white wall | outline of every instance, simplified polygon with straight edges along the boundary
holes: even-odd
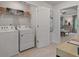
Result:
[[[31,18],[29,17],[22,16],[10,15],[0,15],[0,25],[11,25],[9,24],[14,25],[16,26],[17,25],[25,25],[30,26],[31,24]]]
[[[17,19],[15,20],[18,20],[18,25],[25,25],[30,26],[31,24],[31,17],[21,16],[17,16]]]
[[[34,28],[36,27],[36,6],[31,6],[31,23]]]
[[[53,10],[53,32],[51,34],[51,38],[52,42],[59,43],[60,41],[60,20],[59,22],[60,15],[59,17],[60,14],[58,10],[54,9]]]
[[[12,15],[0,15],[0,23],[1,27],[3,25],[11,25],[9,24],[13,25],[14,25],[13,19],[14,21],[15,17]]]
[[[79,5],[79,2],[78,1],[74,2],[76,1],[72,1],[68,2],[65,2],[53,7],[53,12],[52,10],[53,14],[54,20],[53,18],[54,22],[54,30],[52,34],[52,41],[56,43],[60,43],[61,42],[60,33],[60,14],[61,16],[60,10],[65,9],[63,8],[68,8],[74,6]],[[79,19],[79,8],[77,11],[78,17]]]

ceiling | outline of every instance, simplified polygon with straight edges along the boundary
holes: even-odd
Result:
[[[77,6],[73,6],[68,8],[62,9],[65,10],[73,9],[77,10]]]
[[[67,2],[65,1],[44,1],[47,3],[53,6],[60,4],[64,2]]]

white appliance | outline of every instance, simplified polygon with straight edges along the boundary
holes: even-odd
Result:
[[[21,26],[18,26],[17,28],[19,31],[19,40],[20,38],[19,43],[19,51],[21,51],[34,47],[35,44],[34,35],[33,29],[25,26],[25,25]]]
[[[8,57],[16,55],[18,52],[18,31],[14,29],[16,28],[13,26],[0,26],[0,57]]]

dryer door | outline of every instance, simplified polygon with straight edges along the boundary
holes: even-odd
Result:
[[[29,31],[21,31],[20,34],[20,51],[21,51],[34,47],[34,36],[32,32],[31,31],[27,32]]]

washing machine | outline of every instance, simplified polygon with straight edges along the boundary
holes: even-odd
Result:
[[[15,56],[18,52],[18,31],[14,29],[16,28],[13,26],[0,26],[0,57],[8,57]]]
[[[19,31],[19,51],[23,51],[27,49],[31,48],[35,46],[34,34],[34,30],[31,28],[24,26],[18,26],[18,28],[17,28]]]

